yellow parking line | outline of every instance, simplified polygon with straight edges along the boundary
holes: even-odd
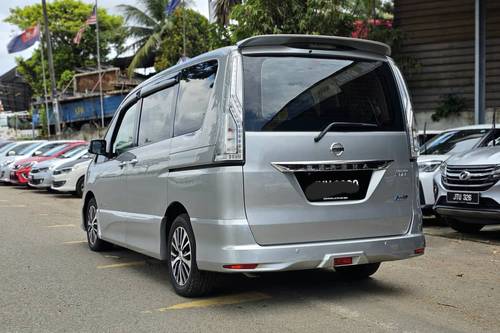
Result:
[[[83,240],[79,241],[68,241],[62,243],[64,244],[76,244],[87,243],[87,241],[86,240]]]
[[[50,228],[58,228],[71,227],[75,227],[75,225],[73,224],[65,224],[63,225],[50,225],[45,227]]]
[[[204,307],[226,305],[237,304],[247,302],[257,301],[271,298],[271,296],[267,294],[258,292],[248,292],[244,293],[226,296],[215,297],[206,299],[183,303],[178,304],[168,307],[157,309],[157,311],[164,312],[170,310],[174,310],[196,308],[200,308]]]
[[[103,269],[114,268],[118,268],[143,265],[147,262],[143,261],[136,261],[134,262],[129,262],[116,264],[104,265],[97,266],[97,269]]]

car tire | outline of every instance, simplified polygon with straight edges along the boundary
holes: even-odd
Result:
[[[358,265],[346,266],[335,267],[335,271],[344,279],[353,280],[358,280],[367,278],[374,274],[380,267],[380,263],[370,263],[368,264],[362,264]]]
[[[97,207],[97,204],[95,198],[91,198],[86,206],[86,226],[87,242],[89,247],[92,251],[99,252],[107,250],[111,248],[111,244],[107,242],[100,239],[98,235]]]
[[[449,219],[449,217],[446,221],[450,227],[456,231],[463,233],[476,233],[480,231],[484,226],[485,225],[480,224],[470,223],[466,223],[453,219]]]
[[[188,214],[181,214],[175,218],[169,231],[167,243],[167,253],[170,254],[167,261],[168,265],[168,272],[171,283],[176,293],[185,297],[198,297],[208,294],[213,289],[216,273],[198,270],[196,259],[196,245],[193,231],[190,224],[190,220]]]
[[[76,185],[76,189],[74,193],[75,196],[81,198],[82,198],[84,190],[84,176],[83,176],[77,181]]]

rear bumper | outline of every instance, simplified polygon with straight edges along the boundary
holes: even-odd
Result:
[[[255,272],[297,270],[323,268],[333,268],[332,262],[334,258],[348,256],[353,258],[353,264],[360,264],[405,259],[421,255],[414,253],[416,249],[425,248],[425,238],[421,232],[389,237],[310,243],[283,245],[263,246],[256,244],[246,220],[211,220],[191,219],[197,245],[197,264],[200,269],[204,270],[224,272]],[[222,265],[239,264],[258,264],[257,269],[245,270],[237,270],[225,269]],[[204,235],[197,238],[196,235]]]

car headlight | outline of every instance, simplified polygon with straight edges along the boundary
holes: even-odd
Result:
[[[425,161],[427,162],[422,162],[418,163],[419,168],[419,172],[433,172],[435,171],[444,164],[442,161]]]
[[[73,171],[73,168],[63,168],[65,169],[55,170],[54,169],[53,175],[57,175],[69,173],[69,172]]]
[[[500,179],[500,165],[497,165],[494,171],[493,170],[492,178],[496,180]]]

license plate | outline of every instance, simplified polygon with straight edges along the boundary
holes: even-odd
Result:
[[[475,204],[479,204],[479,193],[474,193],[454,192],[448,192],[447,195],[447,202],[452,203],[462,203]]]

